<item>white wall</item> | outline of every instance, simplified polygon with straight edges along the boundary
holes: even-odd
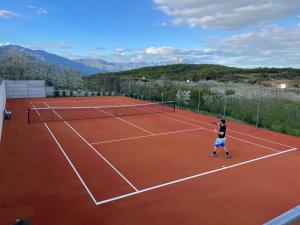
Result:
[[[2,131],[3,123],[4,115],[4,111],[6,104],[6,99],[5,86],[3,80],[2,82],[0,81],[1,82],[0,89],[0,139],[1,141]]]
[[[5,84],[6,94],[7,98],[29,98],[42,97],[46,97],[46,92],[45,81],[43,80],[5,80]]]

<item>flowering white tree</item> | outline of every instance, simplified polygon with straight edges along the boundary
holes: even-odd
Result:
[[[179,105],[180,104],[188,104],[191,99],[191,92],[189,91],[182,90],[178,90],[176,95],[176,99]]]

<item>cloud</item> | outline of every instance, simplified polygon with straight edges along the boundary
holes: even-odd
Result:
[[[0,43],[0,47],[3,46],[10,45],[10,42],[6,42],[4,43]]]
[[[287,66],[300,67],[300,27],[296,25],[290,29],[274,25],[272,26],[263,26],[258,30],[246,33],[233,35],[224,38],[220,38],[210,43],[214,43],[209,46],[218,50],[216,56],[225,60],[236,66],[264,66],[287,67]]]
[[[179,52],[178,51],[178,50],[174,48],[168,47],[150,47],[145,49],[145,53],[149,55],[174,55]]]
[[[168,46],[148,47],[141,49],[130,49],[130,52],[125,48],[120,48],[114,51],[120,53],[114,57],[117,61],[152,62],[152,61],[159,62],[193,63],[204,63],[223,64],[228,66],[245,67],[293,67],[300,68],[300,26],[296,25],[288,28],[277,25],[264,25],[257,29],[243,33],[208,39],[206,45],[200,49],[185,49],[172,47]]]
[[[35,9],[36,7],[32,5],[26,5],[26,7],[31,9]]]
[[[87,58],[87,55],[80,54],[69,51],[61,50],[63,51],[56,51],[52,53],[57,54],[59,55],[73,60],[74,59],[83,58]],[[93,58],[95,57],[90,57]],[[88,58],[90,58],[89,56]]]
[[[284,0],[243,0],[245,1],[235,0],[228,1],[220,0],[183,0],[185,1],[177,0],[154,0],[154,3],[158,5],[156,6],[167,15],[172,17],[174,25],[186,24],[192,27],[194,27],[228,29],[236,29],[261,24],[278,19],[286,18],[299,12],[300,6],[300,0],[291,0],[287,2]]]
[[[125,48],[115,48],[114,51],[114,55],[119,56],[123,56],[127,55],[132,54],[135,52],[139,51],[139,49]]]
[[[89,46],[85,49],[87,49],[87,51],[94,52],[100,51],[106,49],[100,46],[91,45],[93,46]]]
[[[179,55],[182,56],[201,56],[210,55],[216,53],[217,50],[212,48],[196,49],[181,49],[170,47],[150,47],[144,49],[144,53],[148,55],[161,55],[168,56],[166,55],[173,56]]]
[[[39,14],[48,14],[48,10],[44,8],[39,8],[36,12]]]
[[[158,26],[164,27],[168,26],[168,23],[167,22],[159,22],[161,23],[156,23],[153,25]]]
[[[19,17],[26,18],[26,16],[16,13],[12,11],[6,10],[0,10],[0,19],[3,18]]]
[[[67,41],[61,41],[57,43],[49,43],[37,45],[30,45],[32,44],[26,45],[26,47],[38,50],[56,49],[72,49],[73,47],[71,42]]]
[[[35,10],[36,13],[39,14],[48,14],[48,10],[45,8],[41,8],[31,5],[27,4],[26,7],[30,9]]]

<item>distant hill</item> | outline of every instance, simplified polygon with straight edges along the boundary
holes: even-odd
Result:
[[[104,72],[105,70],[89,66],[79,62],[72,60],[53,54],[47,52],[42,50],[34,50],[20,46],[14,45],[8,45],[4,46],[0,46],[0,57],[6,53],[4,52],[11,51],[20,52],[36,59],[40,61],[42,61],[48,64],[52,64],[58,67],[70,67],[84,75],[94,74],[100,72]]]
[[[197,65],[193,64],[174,64],[176,65],[171,65],[150,67],[146,67],[127,71],[110,73],[101,73],[97,76],[108,75],[114,75],[119,76],[140,78],[144,77],[150,79],[156,79],[185,80],[199,81],[200,80],[213,80],[225,82],[235,82],[258,83],[274,79],[283,79],[296,80],[300,84],[300,69],[286,68],[262,68],[246,69],[210,64],[201,64]]]
[[[125,63],[120,63],[108,62],[102,59],[83,58],[79,59],[76,59],[76,61],[92,67],[98,68],[108,72],[112,72],[125,71],[143,67],[147,66],[147,64],[138,62],[137,63],[133,62]]]
[[[98,68],[103,70],[107,72],[115,72],[131,70],[146,67],[155,66],[172,65],[176,64],[189,63],[193,64],[191,61],[175,58],[166,57],[162,56],[159,57],[155,56],[149,56],[145,58],[143,56],[142,58],[131,61],[120,63],[112,62],[108,62],[102,59],[85,58],[77,59],[76,60],[76,61],[92,67]]]

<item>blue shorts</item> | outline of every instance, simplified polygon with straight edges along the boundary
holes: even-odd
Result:
[[[224,138],[217,138],[215,144],[216,148],[225,147],[226,145],[226,137]]]

